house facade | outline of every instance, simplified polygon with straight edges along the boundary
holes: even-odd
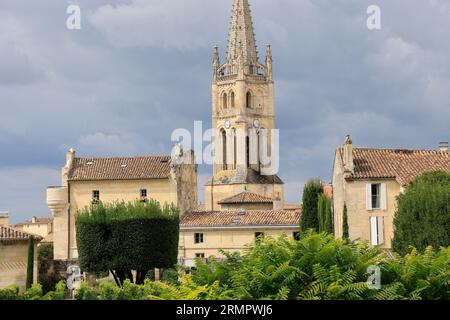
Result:
[[[30,234],[10,227],[5,224],[3,225],[0,224],[0,289],[13,285],[17,286],[21,292],[25,292],[27,274],[29,241]],[[33,267],[33,283],[37,282],[38,267],[37,258],[37,243],[43,238],[38,235],[33,235],[35,239]]]
[[[397,203],[396,198],[417,177],[424,173],[439,170],[450,172],[450,153],[448,149],[448,145],[442,144],[440,148],[436,150],[377,149],[371,148],[355,148],[350,137],[346,136],[343,146],[337,148],[334,161],[332,182],[333,188],[333,204],[335,235],[341,238],[343,234],[343,212],[345,203],[347,210],[350,240],[358,239],[370,241],[371,245],[379,245],[390,249],[394,234],[393,221]]]
[[[78,259],[76,240],[75,221],[77,212],[91,205],[92,201],[101,201],[105,203],[111,203],[119,201],[129,202],[138,200],[153,199],[161,203],[175,204],[179,207],[182,214],[197,207],[197,166],[192,152],[185,152],[180,149],[174,157],[168,156],[126,157],[108,158],[76,158],[74,149],[68,151],[66,164],[62,170],[62,185],[58,187],[48,187],[47,192],[47,203],[54,217],[54,225],[53,236],[55,260],[64,260],[69,261]]]
[[[28,233],[36,234],[44,238],[51,234],[53,229],[53,218],[49,217],[35,217],[35,216],[30,219],[14,225],[14,228]]]

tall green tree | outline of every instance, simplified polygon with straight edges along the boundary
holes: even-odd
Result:
[[[33,283],[34,263],[34,245],[35,241],[34,240],[34,236],[31,235],[28,240],[28,253],[27,268],[26,285],[26,289],[32,288],[31,287]]]
[[[302,212],[300,224],[301,233],[311,229],[319,231],[318,205],[319,197],[323,192],[323,186],[322,182],[318,179],[312,179],[307,182],[304,188],[302,199]]]
[[[429,246],[433,246],[436,250],[441,246],[446,247],[450,245],[450,174],[446,172],[431,172],[426,173],[414,180],[406,190],[406,191],[398,196],[398,205],[394,220],[394,233],[393,246],[394,250],[400,253],[404,253],[408,252],[410,245],[422,251]]]
[[[347,207],[346,203],[344,203],[343,214],[343,239],[345,240],[349,240],[349,231],[348,218]]]
[[[318,202],[317,206],[318,210],[319,230],[321,232],[326,232],[332,234],[333,234],[332,214],[331,209],[331,199],[330,199],[324,194],[320,194],[318,198]]]

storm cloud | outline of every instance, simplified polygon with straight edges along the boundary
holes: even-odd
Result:
[[[219,45],[222,59],[224,55],[232,0],[122,0],[78,0],[82,14],[82,30],[68,30],[66,8],[73,1],[41,0],[32,4],[25,0],[3,0],[0,4],[0,210],[9,210],[13,223],[35,215],[50,215],[45,203],[45,190],[48,185],[59,185],[59,169],[64,163],[66,150],[72,146],[82,156],[168,154],[172,148],[171,132],[179,127],[193,130],[194,120],[203,120],[205,127],[210,125],[210,90],[213,45]],[[250,0],[261,61],[266,43],[272,44],[276,87],[276,122],[281,138],[281,176],[286,183],[287,202],[299,203],[303,184],[309,177],[318,177],[330,182],[334,151],[346,134],[351,134],[355,145],[372,147],[437,148],[439,140],[449,140],[450,95],[450,4],[445,0]],[[368,31],[366,7],[373,4],[381,6],[382,30]],[[198,183],[205,182],[212,169],[202,165]]]

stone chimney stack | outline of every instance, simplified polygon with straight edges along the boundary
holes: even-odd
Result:
[[[73,165],[75,157],[75,150],[71,148],[68,151],[66,154],[66,165],[62,168],[62,172],[61,176],[62,184],[60,184],[64,187],[67,187],[68,185],[68,175]]]
[[[0,210],[0,226],[8,226],[9,224],[9,213],[7,212],[1,212]]]
[[[344,152],[343,156],[344,168],[347,174],[348,173],[353,174],[354,172],[354,167],[353,150],[353,146],[352,141],[350,135],[345,136],[344,147]]]
[[[196,164],[195,155],[193,150],[184,151],[181,145],[177,144],[173,150],[171,160],[171,176],[176,186],[177,194],[177,205],[180,210],[180,216],[196,208],[198,203],[197,186],[197,179],[198,165]]]
[[[439,150],[442,151],[448,151],[449,149],[449,143],[447,142],[440,142],[439,146]]]

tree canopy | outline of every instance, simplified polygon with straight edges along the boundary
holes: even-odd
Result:
[[[412,182],[405,192],[398,196],[398,207],[394,219],[394,233],[393,246],[394,250],[400,253],[406,253],[412,245],[420,251],[422,251],[430,245],[437,249],[441,246],[445,247],[450,245],[450,174],[445,172],[431,172],[422,175]]]
[[[110,204],[96,203],[82,210],[77,214],[76,221],[77,245],[81,267],[84,271],[93,272],[99,272],[110,271],[119,285],[123,284],[125,279],[133,280],[131,270],[137,270],[136,283],[142,283],[148,271],[157,268],[171,268],[177,263],[179,232],[179,210],[171,205],[160,206],[159,202],[153,201],[142,202],[137,201],[128,203],[122,202]]]
[[[317,231],[319,231],[320,226],[319,225],[318,207],[319,195],[323,194],[323,186],[322,182],[318,179],[312,179],[307,182],[304,188],[302,199],[302,212],[300,224],[300,231],[304,232],[310,229]]]

